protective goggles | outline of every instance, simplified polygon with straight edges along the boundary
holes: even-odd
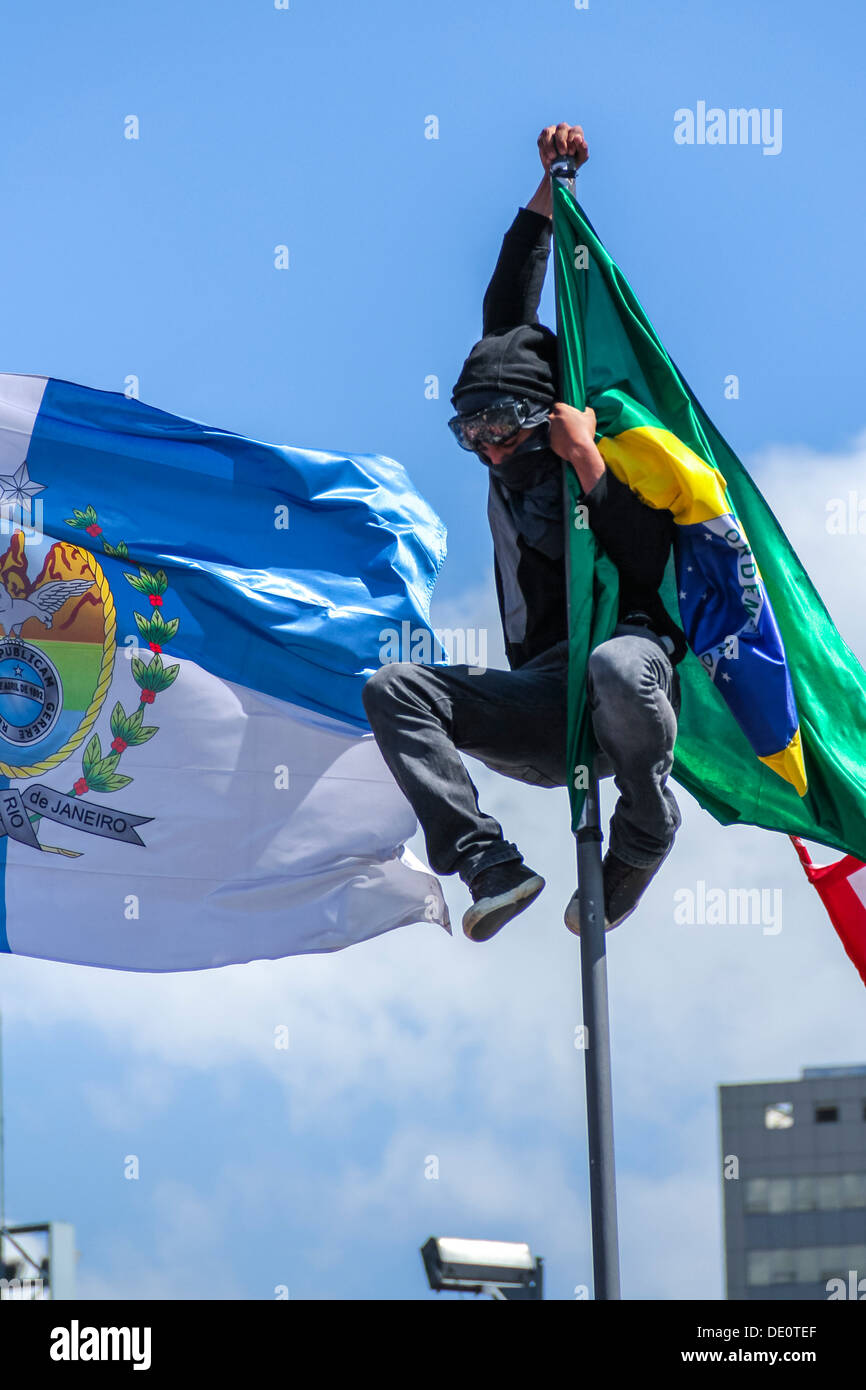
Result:
[[[549,409],[529,400],[512,399],[503,401],[472,414],[455,416],[448,423],[459,445],[467,451],[478,452],[486,446],[502,447],[507,445],[522,429],[541,424],[548,418]]]

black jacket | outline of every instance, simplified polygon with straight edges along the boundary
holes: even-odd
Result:
[[[650,508],[606,467],[604,475],[584,497],[591,529],[619,572],[619,617],[621,621],[636,611],[648,614],[656,632],[673,640],[672,662],[679,662],[687,651],[686,637],[664,608],[658,592],[671,550],[675,523],[669,510]],[[502,523],[502,490],[496,486],[492,467],[488,513],[495,546],[495,580],[509,664],[515,669],[567,637],[564,546],[554,555],[530,545],[524,535],[513,536]],[[521,208],[504,238],[501,251],[483,302],[483,334],[503,333],[522,324],[535,324],[549,257],[552,226],[549,218]]]

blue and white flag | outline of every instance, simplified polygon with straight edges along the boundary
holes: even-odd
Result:
[[[444,553],[444,527],[395,462],[377,455],[347,456],[260,443],[156,410],[132,399],[44,377],[0,376],[0,950],[61,961],[140,971],[185,970],[338,949],[415,921],[449,924],[439,881],[404,845],[417,826],[369,731],[360,697],[364,681],[380,660],[384,632],[409,630],[430,635],[429,599]]]

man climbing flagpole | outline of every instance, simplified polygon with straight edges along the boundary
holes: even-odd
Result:
[[[630,915],[672,845],[681,818],[667,780],[673,758],[678,690],[675,666],[686,652],[686,639],[657,594],[673,542],[673,517],[646,504],[607,470],[596,445],[593,410],[576,408],[562,392],[557,336],[537,319],[550,250],[553,212],[550,166],[558,154],[571,154],[579,165],[589,156],[581,127],[561,123],[543,130],[537,142],[544,172],[539,188],[508,229],[482,304],[482,335],[465,360],[451,396],[456,415],[448,422],[458,444],[488,470],[488,516],[494,548],[494,574],[509,671],[397,661],[374,673],[364,689],[364,706],[383,756],[422,824],[430,865],[437,874],[459,874],[473,899],[463,918],[464,933],[475,942],[487,942],[534,900],[546,885],[493,817],[481,810],[476,789],[459,754],[466,752],[507,777],[538,787],[570,787],[596,741],[612,764],[620,791],[603,868],[605,925],[616,926]],[[578,549],[563,524],[562,460],[589,520]],[[593,712],[575,720],[569,693],[570,671],[586,685]],[[570,635],[566,585],[566,549],[571,554],[573,615]],[[565,910],[565,925],[580,935],[577,895]]]

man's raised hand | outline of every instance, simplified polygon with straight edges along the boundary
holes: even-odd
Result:
[[[557,125],[545,127],[541,132],[537,141],[540,157],[545,171],[549,171],[551,163],[558,155],[567,154],[574,156],[579,167],[589,159],[588,148],[582,127],[561,122]]]
[[[532,199],[527,205],[528,210],[542,215],[548,218],[552,217],[553,205],[549,174],[550,167],[556,157],[563,154],[571,154],[580,168],[589,158],[587,143],[581,127],[562,122],[557,125],[545,127],[541,132],[537,142],[540,156],[544,171],[541,182]]]

